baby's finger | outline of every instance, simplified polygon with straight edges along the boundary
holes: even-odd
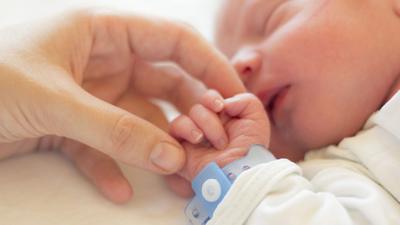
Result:
[[[171,123],[170,128],[170,132],[172,136],[179,139],[183,139],[193,144],[197,144],[201,142],[204,136],[204,135],[200,128],[198,128],[194,122],[189,117],[184,115],[180,115]]]
[[[207,139],[212,143],[215,148],[220,149],[225,149],[228,143],[228,138],[222,123],[218,115],[205,107],[203,105],[197,104],[191,110],[189,114],[191,118],[195,123],[203,132]]]
[[[225,125],[228,134],[231,139],[229,148],[243,148],[247,149],[250,145],[255,143],[260,144],[267,146],[269,145],[270,130],[270,126],[267,114],[266,113],[263,104],[259,101],[257,97],[251,94],[241,94],[234,97],[225,100],[225,107],[224,112],[230,116],[237,118],[234,120],[232,120]]]
[[[240,94],[230,98],[224,100],[225,110],[224,112],[228,114],[229,116],[234,117],[238,117],[250,119],[255,120],[268,120],[267,117],[265,110],[263,105],[257,97],[251,94],[247,93],[243,94]]]
[[[205,106],[207,108],[217,113],[222,111],[224,107],[224,98],[215,90],[211,90],[213,89],[209,90],[202,96],[201,100],[201,104]]]

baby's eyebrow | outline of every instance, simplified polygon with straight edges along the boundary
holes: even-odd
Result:
[[[270,4],[278,1],[280,0],[247,0],[247,3],[246,4],[250,5],[249,6],[253,8],[254,7],[258,7],[263,4]]]
[[[247,2],[243,5],[243,9],[242,10],[244,23],[249,26],[250,26],[251,30],[258,31],[263,28],[264,25],[269,16],[272,12],[275,7],[274,6],[279,4],[281,2],[287,0],[247,0]]]

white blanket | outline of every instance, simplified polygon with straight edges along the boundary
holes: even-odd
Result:
[[[78,225],[88,224],[107,225],[147,224],[162,225],[172,224],[177,225],[186,224],[183,214],[183,209],[187,201],[177,197],[168,190],[161,178],[152,174],[129,167],[123,166],[124,172],[135,188],[134,198],[127,204],[122,206],[113,204],[105,199],[79,172],[71,163],[58,153],[37,153],[12,158],[0,162],[0,224],[37,225],[71,224]]]

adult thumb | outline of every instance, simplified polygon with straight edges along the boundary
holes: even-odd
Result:
[[[68,94],[63,95],[52,104],[48,104],[53,112],[50,120],[53,125],[49,126],[55,135],[63,136],[80,142],[101,151],[106,154],[119,161],[148,170],[163,174],[175,173],[182,168],[185,162],[185,154],[180,144],[174,139],[166,133],[152,124],[124,110],[97,98],[91,95],[79,87],[77,89]]]

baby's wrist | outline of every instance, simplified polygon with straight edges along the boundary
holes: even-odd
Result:
[[[216,151],[224,151],[219,153],[219,155],[215,157],[215,155],[211,154],[204,161],[202,161],[200,165],[194,165],[193,169],[190,176],[190,181],[194,179],[206,166],[213,162],[214,162],[221,168],[222,168],[231,163],[244,157],[246,154],[248,150],[247,148],[233,148],[235,149],[215,150]]]
[[[243,151],[239,150],[238,153],[234,154],[224,157],[220,157],[215,160],[216,163],[222,168],[229,164],[242,158],[246,155],[247,151],[248,150]]]
[[[221,168],[223,168],[230,164],[243,158],[247,155],[251,147],[258,144],[254,144],[254,145],[247,147],[241,147],[222,150],[226,152],[222,153],[215,158],[208,160],[198,167],[195,172],[194,171],[191,181],[195,177],[208,165],[213,162],[214,162]],[[266,149],[264,145],[259,145],[262,146]]]
[[[275,157],[262,145],[253,145],[246,151],[247,155],[238,159],[239,154],[224,158],[224,161],[220,161],[220,163],[224,164],[230,161],[231,162],[222,167],[214,162],[212,162],[206,165],[195,178],[192,182],[192,186],[195,196],[185,209],[185,213],[190,221],[196,221],[196,224],[205,224],[213,215],[215,210],[219,204],[224,198],[235,181],[239,176],[243,172],[259,165],[265,163],[275,160]]]

